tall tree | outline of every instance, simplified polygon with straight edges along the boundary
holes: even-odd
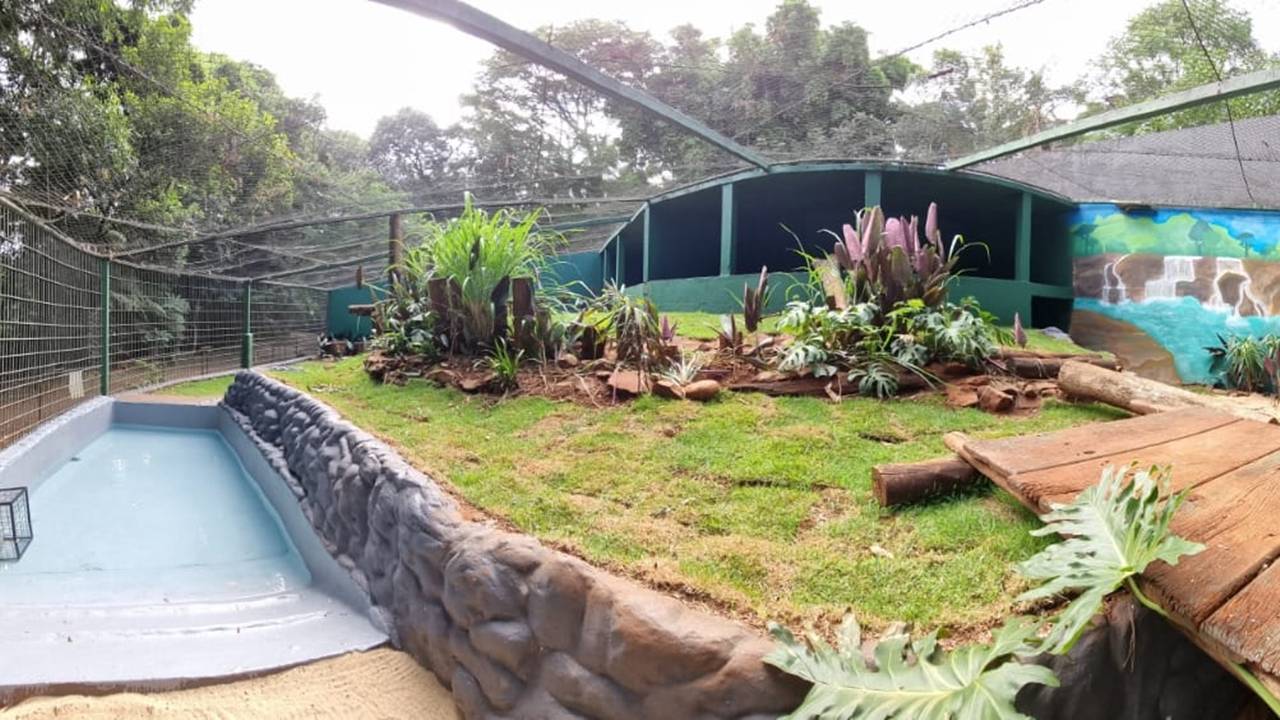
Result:
[[[429,114],[407,107],[394,114],[380,119],[369,141],[369,160],[378,171],[394,185],[406,190],[421,192],[445,180],[455,151],[453,133],[440,128]]]
[[[1122,34],[1112,39],[1103,55],[1097,59],[1095,74],[1081,82],[1092,112],[1148,100],[1160,95],[1216,81],[1219,73],[1224,77],[1274,66],[1278,60],[1263,49],[1254,36],[1252,18],[1244,11],[1233,7],[1228,0],[1188,0],[1191,16],[1181,0],[1162,0],[1131,18]],[[1221,102],[1134,123],[1119,130],[1125,133],[1186,127],[1225,120]],[[1271,114],[1280,111],[1280,93],[1270,92],[1253,95],[1231,101],[1232,116],[1240,118]]]
[[[895,130],[898,144],[908,158],[933,161],[959,156],[1038,132],[1056,122],[1055,108],[1070,97],[1069,89],[1048,87],[1042,73],[1007,65],[1001,44],[984,47],[979,53],[967,54],[953,50],[940,50],[935,53],[930,71],[919,79],[913,89],[924,99],[906,108]]]

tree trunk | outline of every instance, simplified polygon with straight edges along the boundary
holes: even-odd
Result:
[[[873,493],[883,507],[895,507],[974,486],[983,481],[982,476],[965,461],[957,456],[952,456],[921,462],[877,465],[872,470]]]
[[[1078,362],[1085,363],[1109,370],[1118,370],[1118,366],[1115,360],[1098,357],[1087,356],[1071,357],[1041,357],[1026,355],[1013,355],[999,358],[999,362],[1003,364],[1011,374],[1019,377],[1031,379],[1050,379],[1058,377],[1062,366],[1067,362]]]
[[[1195,393],[1159,382],[1124,373],[1112,371],[1083,362],[1069,361],[1062,365],[1058,378],[1059,389],[1071,396],[1098,401],[1139,414],[1151,414],[1189,407],[1207,407],[1244,418],[1269,423],[1277,422],[1274,416],[1261,410],[1248,407],[1227,397]]]

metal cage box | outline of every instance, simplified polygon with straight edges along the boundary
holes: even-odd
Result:
[[[0,562],[19,560],[33,539],[29,507],[27,487],[16,487],[14,488],[0,488]]]

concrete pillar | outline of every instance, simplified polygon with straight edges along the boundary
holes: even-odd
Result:
[[[651,224],[650,219],[650,205],[646,203],[643,210],[641,218],[642,228],[642,282],[647,283],[650,279],[652,259],[650,231]]]
[[[1030,282],[1031,278],[1032,215],[1032,196],[1024,191],[1021,195],[1017,215],[1017,222],[1015,240],[1015,271],[1014,280],[1021,282]]]
[[[721,186],[720,258],[719,275],[728,276],[733,274],[736,263],[736,221],[734,187],[731,182]]]
[[[864,175],[864,198],[863,203],[864,207],[870,207],[882,204],[881,196],[882,192],[882,173],[879,171],[867,171]]]

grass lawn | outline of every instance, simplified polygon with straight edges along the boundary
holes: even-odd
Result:
[[[274,376],[331,404],[347,418],[397,447],[407,458],[473,504],[550,543],[614,570],[710,603],[756,623],[768,619],[825,625],[851,609],[872,628],[900,619],[956,629],[983,624],[1006,614],[1021,585],[1011,566],[1045,544],[1027,534],[1039,523],[1003,492],[987,489],[890,514],[881,510],[870,494],[870,467],[876,463],[934,458],[945,452],[942,435],[955,429],[986,437],[1037,432],[1118,417],[1116,411],[1100,406],[1050,403],[1035,417],[1018,419],[948,408],[937,398],[881,402],[853,397],[838,404],[819,399],[730,394],[705,405],[645,397],[623,406],[597,410],[528,396],[496,401],[414,381],[405,387],[376,385],[364,375],[359,357],[336,362],[307,362],[293,370],[272,371]]]
[[[198,398],[221,397],[234,379],[234,374],[227,374],[210,378],[172,385],[156,390],[154,394]]]

